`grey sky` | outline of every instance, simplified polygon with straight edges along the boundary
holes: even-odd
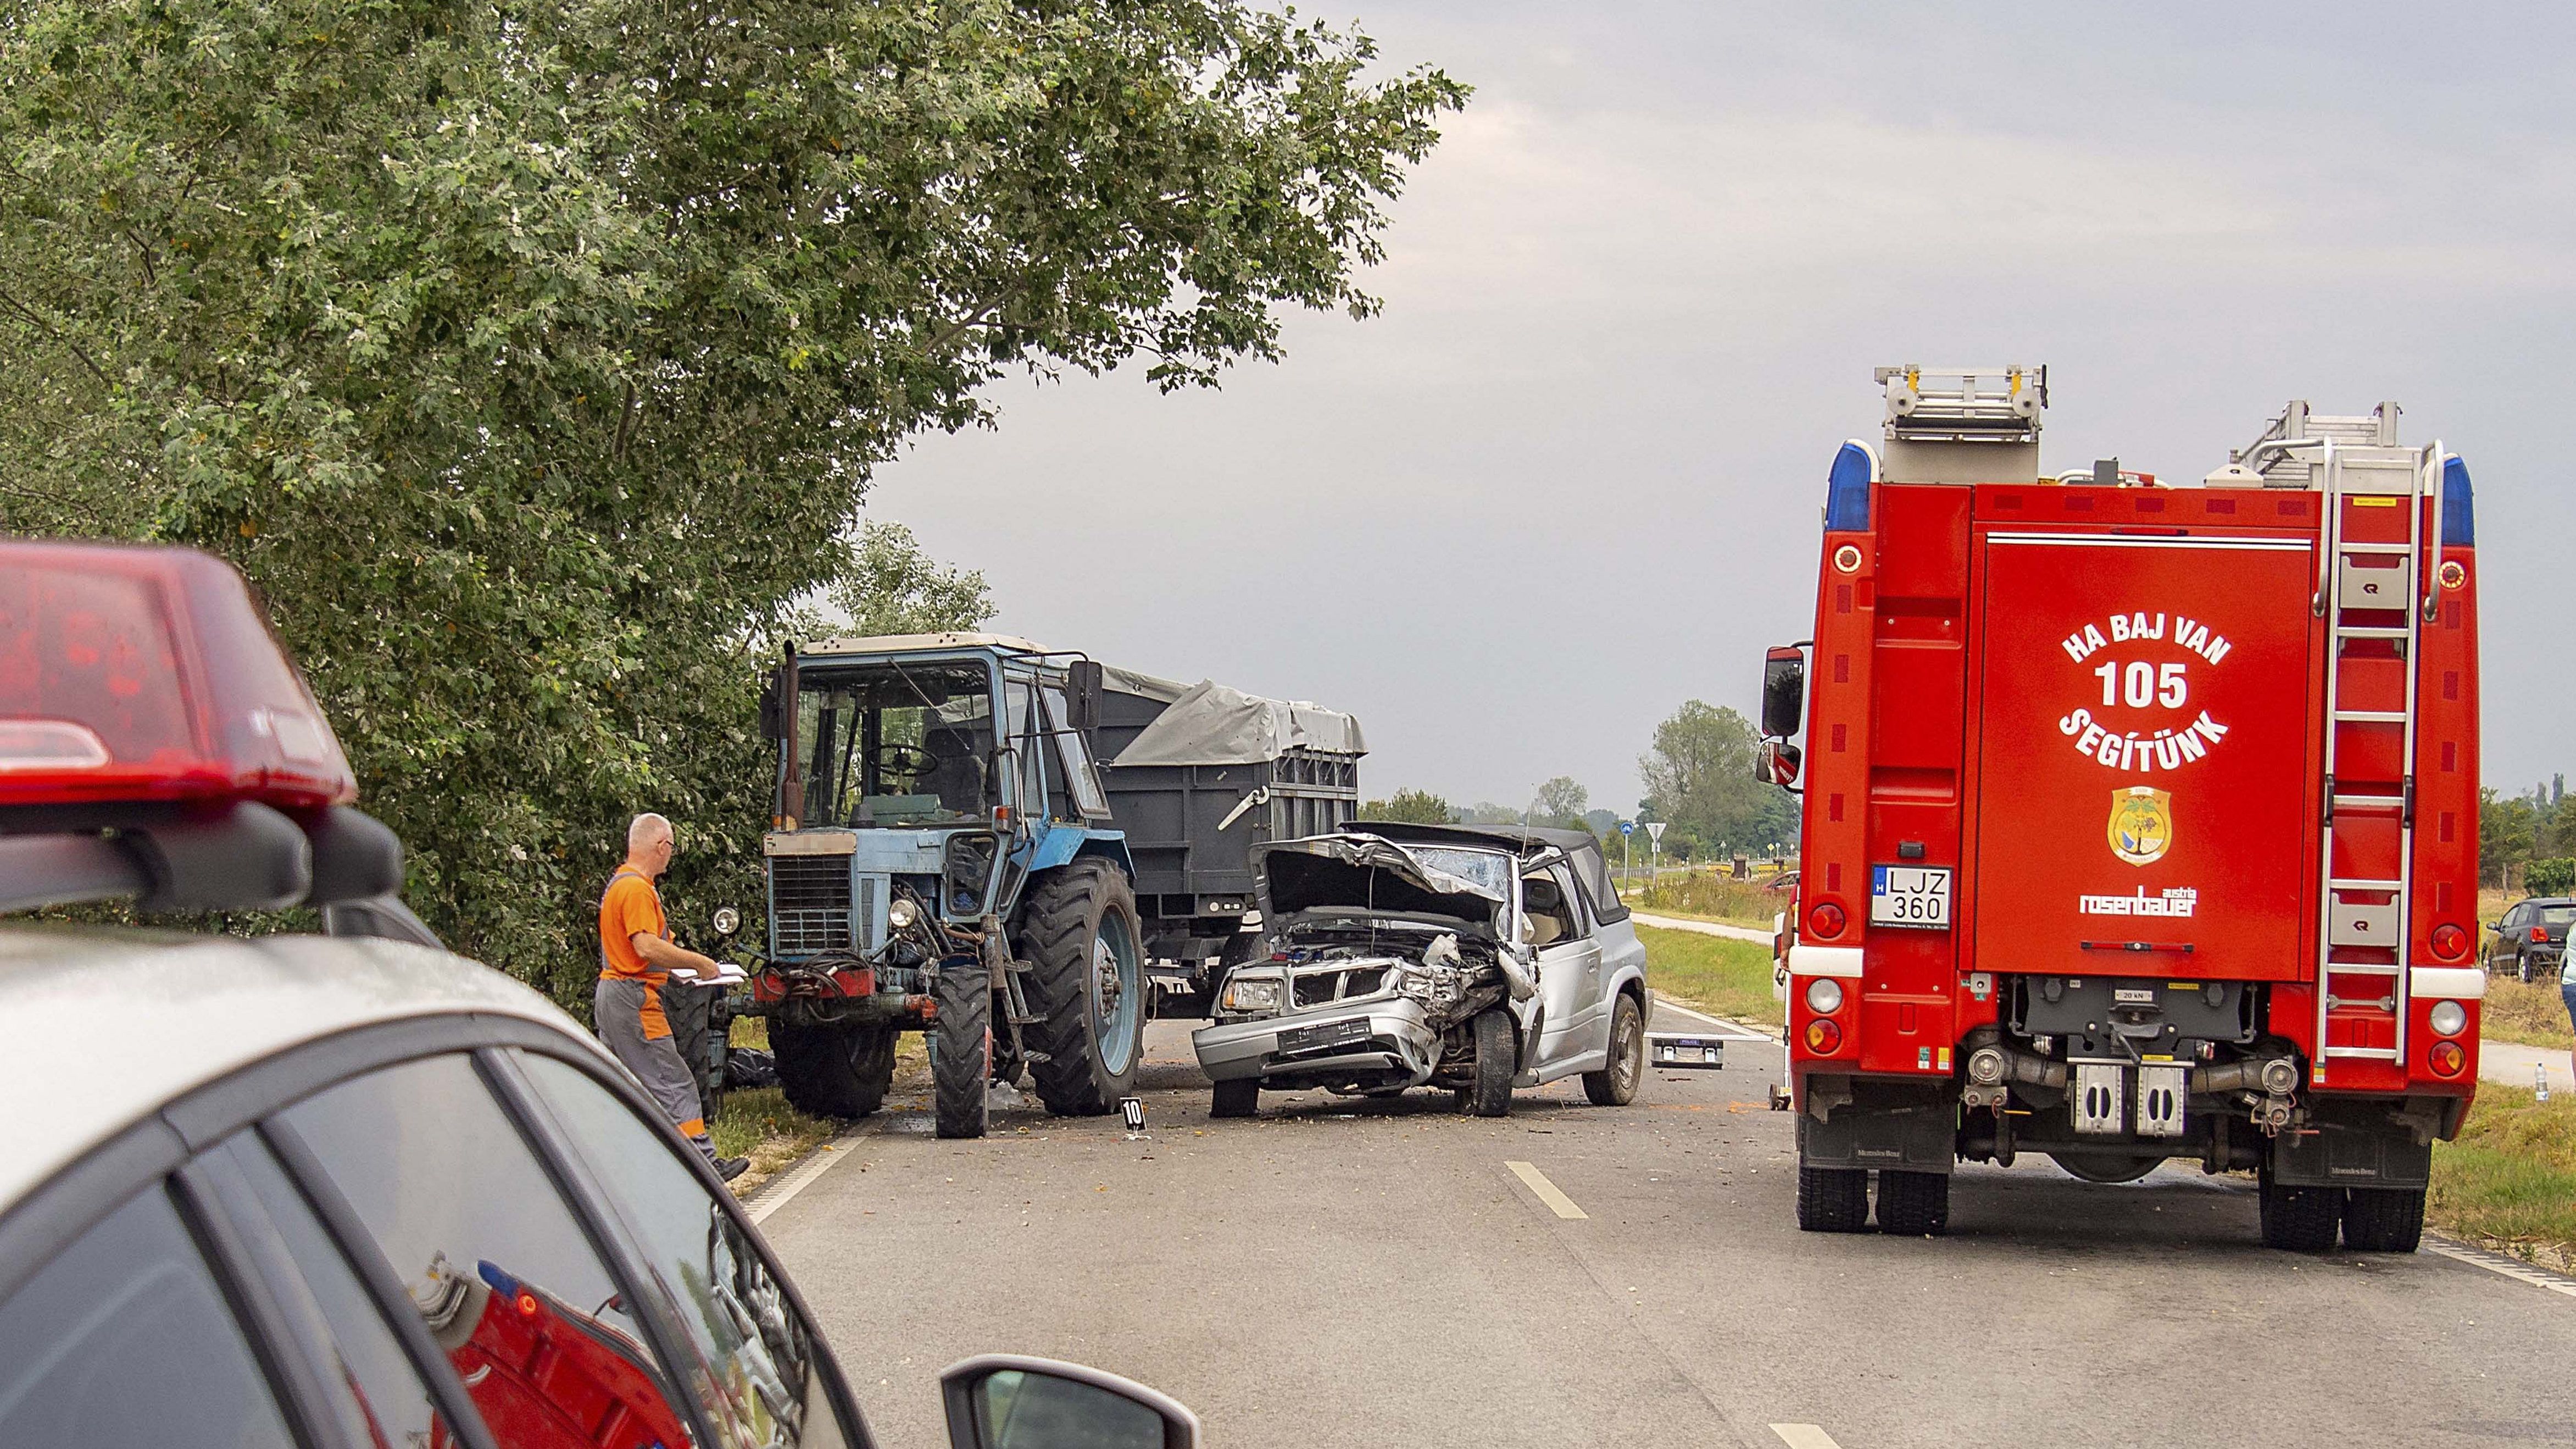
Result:
[[[1874,364],[2048,363],[2053,387],[2042,458],[2052,470],[2115,454],[2129,467],[2197,478],[2295,396],[2337,413],[2399,399],[2410,442],[2439,437],[2466,457],[2479,489],[2487,781],[2514,790],[2575,764],[2576,501],[2567,485],[2576,342],[2576,18],[2560,6],[1560,5],[1369,0],[1359,15],[1393,64],[1433,61],[1480,89],[1395,211],[1378,320],[1296,319],[1283,365],[1237,371],[1222,392],[1159,396],[1137,375],[1002,388],[1000,431],[931,439],[881,475],[871,506],[993,582],[1004,628],[1149,671],[1324,702],[1360,714],[1375,746],[1363,782],[1514,802],[1559,772],[1624,811],[1653,725],[1687,697],[1750,709],[1762,646],[1806,635],[1825,470],[1843,437],[1877,435]]]

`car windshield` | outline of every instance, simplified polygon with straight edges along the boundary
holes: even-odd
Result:
[[[1503,852],[1488,850],[1440,846],[1406,845],[1406,852],[1424,866],[1463,879],[1492,891],[1498,897],[1507,898],[1512,871],[1512,858]]]
[[[798,756],[808,822],[820,825],[857,826],[984,816],[994,802],[989,773],[994,741],[991,675],[981,661],[950,661],[852,666],[806,665],[799,671]]]

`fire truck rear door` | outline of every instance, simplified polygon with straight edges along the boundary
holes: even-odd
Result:
[[[2294,979],[2302,973],[2302,887],[2314,837],[2308,802],[2315,755],[2309,711],[2313,542],[2285,537],[2158,537],[1981,529],[1984,575],[1974,917],[1977,970],[2189,979]]]

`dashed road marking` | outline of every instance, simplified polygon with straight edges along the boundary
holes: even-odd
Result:
[[[1588,1215],[1531,1163],[1524,1161],[1506,1161],[1505,1166],[1514,1173],[1529,1190],[1561,1219],[1587,1219]]]
[[[1820,1427],[1812,1424],[1772,1424],[1767,1427],[1790,1449],[1840,1449],[1835,1440]]]
[[[2576,1280],[2529,1265],[2506,1255],[2427,1235],[2420,1244],[2424,1250],[2565,1296],[2576,1297]]]

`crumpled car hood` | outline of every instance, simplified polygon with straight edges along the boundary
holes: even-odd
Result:
[[[1458,922],[1490,937],[1503,896],[1484,886],[1426,865],[1401,847],[1373,834],[1348,833],[1269,843],[1254,847],[1250,856],[1260,907],[1266,921],[1317,911],[1439,918]]]

